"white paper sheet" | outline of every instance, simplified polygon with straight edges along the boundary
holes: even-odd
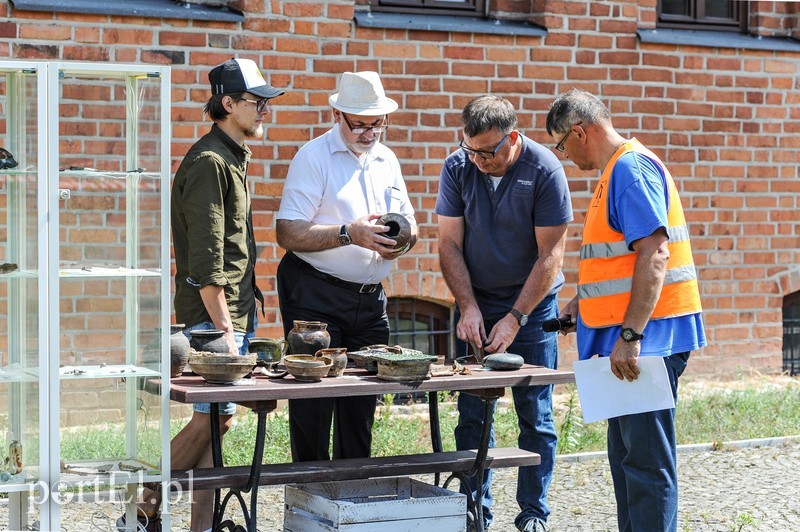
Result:
[[[575,362],[573,366],[583,415],[584,423],[589,423],[618,416],[666,409],[675,407],[670,384],[663,358],[656,356],[644,356],[638,358],[639,378],[631,382],[618,379],[611,371],[609,357],[599,357]]]

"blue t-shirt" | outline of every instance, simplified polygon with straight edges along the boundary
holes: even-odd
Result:
[[[572,220],[572,211],[567,182],[561,163],[550,150],[521,135],[522,143],[520,157],[506,173],[494,191],[490,176],[480,171],[460,149],[445,159],[441,174],[435,212],[446,217],[463,217],[465,225],[464,246],[464,258],[470,274],[474,295],[484,317],[490,319],[506,314],[515,302],[538,257],[538,249],[534,229],[540,227],[562,225]],[[556,293],[565,281],[560,271],[550,293]]]
[[[659,228],[668,228],[667,216],[669,197],[666,179],[659,165],[644,154],[632,151],[621,155],[614,166],[608,186],[608,216],[610,227],[622,232],[629,247],[632,242],[651,235]],[[644,330],[640,355],[645,356],[662,356],[691,351],[707,345],[700,312],[680,317],[650,320]],[[615,326],[595,329],[587,327],[578,319],[578,350],[580,359],[588,359],[595,355],[609,356],[620,334],[621,326]]]

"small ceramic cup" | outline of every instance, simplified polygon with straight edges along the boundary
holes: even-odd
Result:
[[[257,354],[259,361],[269,366],[279,363],[284,355],[286,354],[288,345],[285,339],[281,338],[251,338],[248,344],[248,351],[253,354]]]
[[[328,377],[337,377],[342,376],[346,367],[348,359],[347,358],[347,349],[342,347],[343,348],[325,348],[317,351],[314,356],[316,357],[325,356],[330,357],[332,361],[332,365],[328,373]]]

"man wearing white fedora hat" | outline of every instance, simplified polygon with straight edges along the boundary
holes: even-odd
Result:
[[[350,352],[371,344],[387,344],[389,337],[389,323],[386,311],[386,297],[381,284],[390,272],[394,260],[416,243],[416,224],[397,156],[379,140],[389,124],[389,115],[398,108],[397,102],[386,96],[378,73],[368,72],[343,72],[339,84],[339,92],[329,97],[335,123],[332,129],[303,146],[291,162],[277,218],[277,241],[287,251],[278,268],[277,287],[284,329],[287,335],[296,319],[327,322],[332,347],[345,347]],[[331,399],[289,400],[290,431],[292,454],[294,461],[329,460],[330,431],[333,423],[333,459],[369,457],[371,449],[371,433],[377,397],[369,396]],[[391,228],[374,223],[382,215],[389,212],[402,214],[411,225],[411,241],[398,250],[396,241],[384,235]]]

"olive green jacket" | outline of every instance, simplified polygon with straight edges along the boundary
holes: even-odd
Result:
[[[243,332],[253,331],[257,298],[263,304],[263,297],[255,282],[255,270],[256,250],[252,225],[251,205],[246,180],[246,172],[251,153],[247,146],[240,146],[215,125],[210,131],[192,146],[176,172],[172,187],[171,214],[173,241],[176,268],[174,304],[177,322],[189,326],[212,321],[199,294],[199,288],[210,285],[223,287],[234,329]]]

